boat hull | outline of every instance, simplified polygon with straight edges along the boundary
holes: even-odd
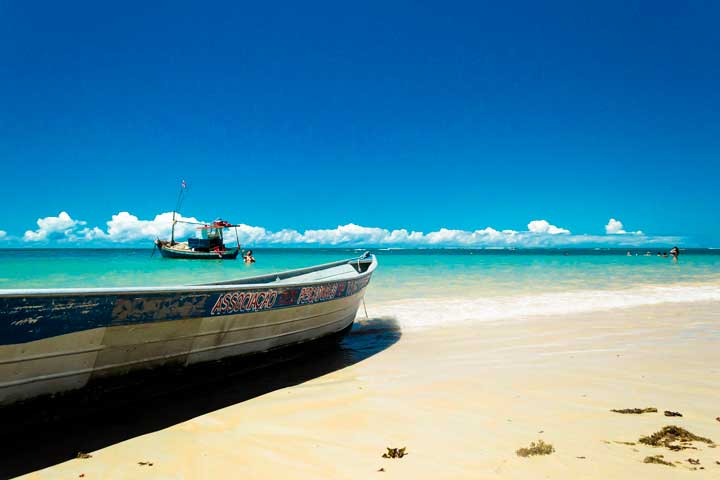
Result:
[[[183,366],[271,350],[322,338],[346,330],[353,322],[372,273],[371,269],[354,279],[305,284],[231,285],[199,286],[186,291],[155,289],[151,291],[126,291],[78,294],[0,296],[0,310],[4,316],[0,330],[0,406],[34,397],[82,388],[96,380],[144,369],[168,366]]]
[[[183,251],[160,245],[158,247],[163,258],[184,259],[219,260],[217,259],[228,260],[232,260],[236,259],[240,251],[239,249],[226,250],[222,252],[196,252],[187,250]]]

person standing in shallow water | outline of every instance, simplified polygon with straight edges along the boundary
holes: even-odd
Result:
[[[670,254],[672,257],[673,262],[676,263],[678,262],[679,252],[679,248],[676,246],[675,246],[670,250]]]

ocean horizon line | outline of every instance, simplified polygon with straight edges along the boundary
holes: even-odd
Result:
[[[623,247],[566,246],[528,247],[478,247],[456,246],[415,246],[403,247],[369,246],[317,245],[313,246],[303,245],[274,246],[258,245],[247,247],[240,246],[244,249],[273,250],[300,250],[361,251],[370,250],[376,252],[411,251],[459,251],[478,252],[511,251],[531,252],[536,251],[594,251],[627,252],[640,253],[664,251],[663,247],[658,250],[658,245]],[[0,247],[0,251],[26,251],[75,250],[88,251],[97,250],[101,251],[112,250],[153,250],[155,246],[142,246],[137,245],[111,246],[84,246],[72,245],[64,246],[60,245],[48,246],[24,246]],[[720,255],[720,247],[692,246],[694,247],[677,247],[683,252],[710,251],[717,251]]]

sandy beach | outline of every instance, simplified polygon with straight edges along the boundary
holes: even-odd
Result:
[[[720,2],[474,2],[29,2],[0,0],[0,429],[0,477],[46,480],[243,480],[490,479],[616,480],[702,478],[720,480],[720,93]]]
[[[268,374],[255,375],[249,388],[259,390],[242,401],[208,402],[222,407],[160,427],[144,427],[145,434],[124,434],[126,438],[89,453],[92,457],[72,459],[29,474],[26,478],[374,478],[669,478],[697,475],[713,478],[720,473],[720,447],[696,441],[680,452],[638,443],[638,439],[669,425],[678,425],[699,436],[720,442],[720,408],[717,401],[720,388],[719,301],[654,305],[567,315],[527,316],[480,323],[461,323],[433,328],[403,328],[391,318],[377,315],[362,321],[345,342],[370,349],[330,365],[327,357],[305,359],[301,365],[283,364]],[[522,458],[514,452],[541,438],[556,450],[550,455]],[[407,447],[408,456],[398,459],[381,458],[387,447]],[[618,414],[610,409],[657,407],[658,413]],[[661,455],[675,467],[642,463],[647,456]],[[664,417],[664,410],[680,412],[682,417]],[[82,431],[72,437],[82,449]],[[133,421],[145,415],[138,404]]]

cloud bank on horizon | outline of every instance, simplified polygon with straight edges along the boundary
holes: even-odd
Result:
[[[654,244],[679,244],[684,238],[677,236],[649,236],[640,231],[626,231],[619,220],[611,218],[605,227],[606,235],[573,234],[569,229],[559,227],[544,220],[531,220],[525,231],[511,230],[499,230],[489,227],[472,231],[442,228],[428,233],[403,229],[390,230],[383,228],[362,226],[350,223],[331,229],[306,230],[302,232],[292,229],[271,231],[259,226],[240,224],[237,229],[241,244],[256,246],[339,246],[451,247],[544,247],[605,245],[610,246],[640,246]],[[74,219],[64,210],[58,215],[38,218],[36,230],[27,230],[21,238],[15,238],[0,229],[0,240],[30,245],[39,245],[106,246],[116,244],[130,245],[134,244],[145,245],[156,238],[169,238],[173,212],[160,213],[151,220],[143,220],[125,211],[112,215],[105,228],[89,227],[85,221]],[[182,239],[195,235],[196,227],[190,223],[177,223],[175,230],[175,238]],[[177,214],[176,219],[184,222],[207,223],[194,217],[187,217]],[[233,231],[227,238],[235,239]]]

